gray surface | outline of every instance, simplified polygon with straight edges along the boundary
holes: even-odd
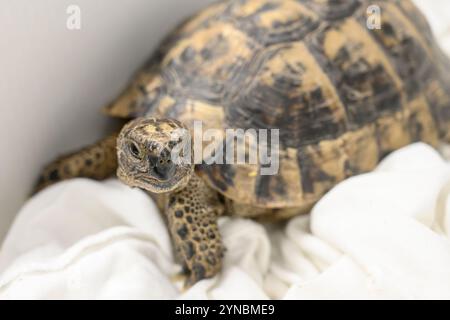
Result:
[[[41,0],[37,1],[23,0],[0,0],[0,98],[0,114],[2,121],[0,128],[1,171],[0,188],[0,242],[15,215],[25,199],[42,165],[57,155],[89,143],[102,136],[107,129],[109,121],[99,113],[99,108],[107,103],[119,93],[133,72],[144,62],[163,35],[185,16],[212,0],[166,0],[162,1],[150,0]],[[69,4],[77,4],[81,9],[82,30],[70,31],[66,28],[67,13],[66,9]]]

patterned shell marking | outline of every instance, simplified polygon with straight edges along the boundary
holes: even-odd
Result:
[[[236,0],[218,2],[184,23],[169,36],[124,95],[107,109],[109,115],[129,118],[148,115],[175,118],[189,125],[195,120],[202,120],[205,128],[280,129],[280,173],[272,176],[259,176],[259,165],[202,165],[198,169],[208,183],[229,198],[239,203],[268,208],[309,207],[338,182],[350,176],[372,170],[387,153],[415,141],[424,141],[435,146],[440,138],[450,139],[450,99],[450,64],[435,42],[425,19],[409,0],[388,1],[342,0]],[[369,4],[378,4],[382,11],[382,29],[369,31],[366,26],[366,10]]]

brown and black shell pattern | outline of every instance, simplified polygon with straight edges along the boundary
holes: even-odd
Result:
[[[189,125],[194,120],[202,120],[204,128],[280,129],[280,173],[270,176],[261,176],[257,165],[200,165],[199,170],[208,183],[227,197],[239,203],[268,208],[310,207],[328,190],[347,177],[372,170],[385,155],[394,150],[416,141],[423,141],[435,146],[442,139],[450,139],[450,69],[448,60],[437,46],[427,22],[410,0],[389,1],[325,0],[235,0],[216,3],[185,22],[167,39],[140,75],[144,83],[137,90],[146,93],[143,100],[115,104],[107,111],[112,115],[126,117],[153,115],[176,118]],[[382,29],[369,30],[366,25],[368,6],[376,4],[381,8]]]

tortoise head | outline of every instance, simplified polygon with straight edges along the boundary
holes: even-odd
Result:
[[[141,188],[154,193],[161,193],[170,192],[183,187],[187,184],[194,171],[191,142],[189,130],[179,121],[170,119],[160,119],[145,117],[147,118],[139,118],[127,124],[122,130],[118,138],[117,144],[118,158],[118,169],[117,173],[120,180],[129,186]]]

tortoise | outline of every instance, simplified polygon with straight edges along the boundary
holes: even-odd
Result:
[[[441,141],[450,141],[450,63],[436,43],[427,21],[411,1],[321,0],[233,0],[214,3],[187,20],[166,38],[119,98],[104,109],[107,115],[129,121],[121,131],[79,151],[59,158],[44,169],[39,180],[37,189],[74,177],[86,177],[100,180],[116,174],[127,185],[145,190],[155,197],[167,220],[176,255],[186,272],[186,285],[190,286],[202,279],[212,277],[220,271],[225,251],[217,225],[218,217],[225,214],[271,221],[283,219],[308,212],[323,195],[343,179],[373,170],[381,159],[394,150],[416,141],[423,141],[435,147]],[[173,161],[173,151],[181,145],[180,130],[192,136],[194,127],[199,121],[205,129],[215,129],[223,133],[228,129],[279,130],[279,143],[276,152],[278,171],[271,175],[263,174],[264,163],[216,163],[209,161],[223,146],[231,144],[224,134],[212,153],[200,154],[200,163]],[[381,13],[381,28],[368,28],[368,9],[369,5],[377,5]],[[255,143],[235,144],[233,151]]]

